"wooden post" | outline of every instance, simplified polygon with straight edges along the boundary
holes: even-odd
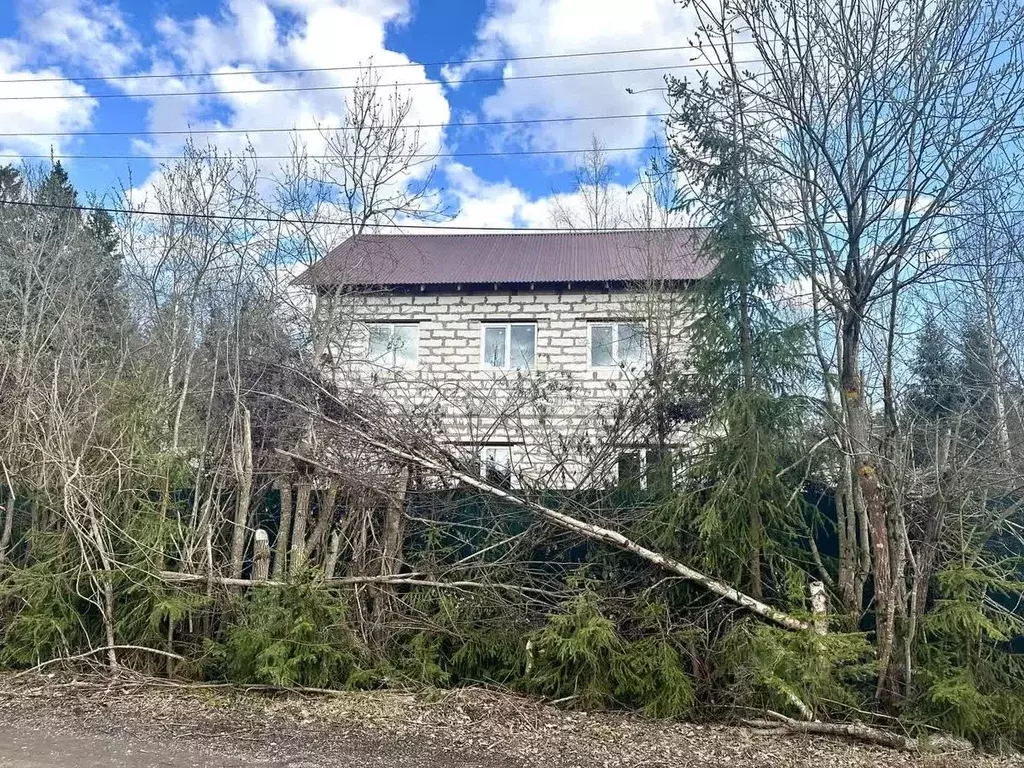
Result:
[[[819,635],[825,635],[828,631],[827,602],[827,595],[824,582],[818,581],[814,581],[809,586],[811,599],[812,619],[813,631]]]
[[[275,551],[273,571],[274,579],[280,581],[285,580],[287,573],[287,560],[291,528],[292,512],[292,490],[290,480],[283,478],[277,484],[280,494],[280,511],[278,532],[275,544]]]
[[[269,577],[270,555],[269,535],[264,529],[258,529],[255,534],[254,543],[252,574],[253,581],[266,581]]]
[[[292,536],[292,544],[290,554],[290,575],[294,577],[305,564],[305,546],[306,526],[310,504],[311,486],[308,481],[299,484],[297,489]]]

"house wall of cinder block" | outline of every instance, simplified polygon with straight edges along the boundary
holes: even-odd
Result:
[[[613,321],[649,323],[651,312],[680,312],[679,293],[666,303],[636,291],[567,286],[563,289],[447,290],[383,290],[347,295],[338,314],[347,320],[339,329],[331,352],[339,385],[371,393],[414,420],[421,419],[438,442],[451,447],[453,453],[471,458],[488,446],[509,446],[514,471],[532,481],[563,488],[600,484],[609,478],[587,476],[594,451],[603,451],[619,405],[636,397],[643,384],[644,370],[590,366],[589,328],[592,323]],[[503,322],[536,324],[534,366],[528,370],[499,370],[483,365],[483,325]],[[369,324],[383,322],[415,323],[418,352],[416,365],[396,368],[367,360]],[[685,355],[685,335],[674,332],[667,346],[673,355]],[[674,317],[674,329],[684,325],[684,317]]]

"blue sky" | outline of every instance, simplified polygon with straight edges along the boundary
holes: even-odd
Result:
[[[559,151],[586,148],[594,135],[605,147],[648,147],[663,140],[657,114],[665,110],[662,78],[665,71],[690,59],[689,51],[661,51],[551,59],[531,57],[685,45],[693,28],[687,14],[669,0],[355,0],[6,0],[0,13],[0,81],[0,96],[48,96],[44,99],[0,101],[0,125],[0,154],[11,160],[37,155],[127,155],[131,160],[66,159],[65,164],[80,190],[100,192],[128,181],[137,188],[157,169],[160,156],[177,154],[185,137],[160,132],[191,130],[200,141],[237,150],[248,138],[261,156],[287,152],[287,135],[258,131],[335,122],[344,109],[344,90],[238,93],[232,91],[349,86],[357,73],[351,70],[309,71],[375,62],[382,66],[383,82],[398,82],[412,99],[415,122],[443,125],[422,132],[428,149],[444,153]],[[573,154],[439,157],[436,177],[463,224],[543,226],[550,223],[550,209],[556,198],[571,207]],[[610,153],[623,196],[648,152],[632,150]],[[650,71],[533,79],[522,76],[647,67]],[[450,124],[495,121],[563,120],[465,128]],[[638,118],[565,122],[565,117],[638,114]],[[200,97],[167,95],[196,89],[213,94]],[[464,63],[479,58],[501,59],[491,63]],[[234,134],[209,134],[210,129],[230,129]],[[263,76],[246,74],[253,70],[275,70]],[[197,78],[182,77],[195,72],[215,74]],[[460,78],[488,81],[459,84]],[[128,135],[89,135],[111,131]]]

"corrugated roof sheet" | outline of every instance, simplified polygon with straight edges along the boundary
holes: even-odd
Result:
[[[297,279],[296,284],[310,286],[359,285],[388,286],[423,285],[462,285],[506,283],[629,282],[651,279],[685,281],[698,279],[710,273],[712,263],[699,253],[706,229],[676,229],[549,233],[419,234],[359,235],[346,240]]]

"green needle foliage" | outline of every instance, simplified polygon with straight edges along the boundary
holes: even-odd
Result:
[[[586,709],[602,708],[616,704],[639,708],[651,717],[674,717],[684,715],[692,709],[694,702],[693,686],[683,660],[680,642],[670,637],[652,636],[633,641],[625,639],[616,624],[602,612],[598,597],[593,591],[585,591],[565,605],[561,611],[550,616],[547,625],[533,636],[533,665],[527,684],[536,691],[551,698],[571,700],[573,705]]]
[[[722,691],[728,693],[738,705],[760,709],[765,708],[790,714],[798,719],[806,716],[800,706],[807,706],[816,717],[847,716],[851,708],[860,706],[870,697],[874,670],[872,647],[863,633],[832,633],[825,635],[788,632],[753,620],[744,620],[735,624],[723,639],[716,653]]]
[[[766,551],[772,548],[772,535],[787,544],[802,510],[799,481],[785,473],[801,443],[802,401],[789,396],[801,366],[805,334],[802,324],[787,319],[779,294],[788,277],[777,258],[768,252],[757,222],[758,200],[765,181],[747,147],[741,103],[728,97],[729,110],[715,111],[714,89],[707,82],[696,92],[677,82],[674,93],[679,105],[675,120],[690,141],[675,148],[674,161],[678,172],[691,182],[691,192],[679,200],[680,206],[703,211],[710,220],[711,233],[704,246],[705,255],[716,263],[712,273],[694,289],[694,321],[691,327],[692,385],[708,416],[704,424],[703,453],[690,465],[688,491],[670,502],[667,511],[675,529],[700,535],[700,555],[715,572],[742,585],[758,598],[764,594],[762,570]]]
[[[66,568],[58,554],[66,544],[61,536],[37,534],[31,542],[40,559],[25,567],[12,570],[4,581],[0,581],[0,612],[10,617],[2,625],[3,632],[0,636],[0,666],[27,667],[58,656],[77,653],[88,644],[96,617],[94,608],[79,596],[73,571]]]
[[[270,587],[254,590],[242,598],[223,633],[223,640],[211,648],[215,671],[227,679],[242,682],[325,688],[366,687],[376,676],[363,668],[364,657],[347,622],[345,606],[334,594],[324,590],[308,575],[283,587]]]
[[[910,716],[923,722],[992,748],[1022,748],[1024,739],[1024,658],[1007,650],[1009,641],[1024,634],[1024,619],[1005,605],[1017,603],[1024,585],[993,573],[989,569],[959,565],[947,568],[938,575],[939,598],[924,619],[922,641],[918,644],[920,696],[916,697]]]

